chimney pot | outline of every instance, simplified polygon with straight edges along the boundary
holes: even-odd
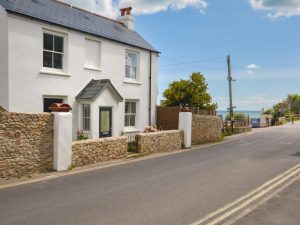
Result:
[[[122,8],[120,9],[121,15],[121,16],[130,15],[131,15],[131,13],[132,7],[125,7],[127,8]]]
[[[131,14],[132,7],[127,7],[125,8],[121,8],[120,10],[121,14],[118,18],[117,20],[120,22],[121,22],[128,28],[132,30],[134,30],[134,19],[132,15]]]

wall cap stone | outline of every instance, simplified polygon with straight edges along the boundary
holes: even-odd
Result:
[[[99,142],[114,141],[126,139],[127,141],[127,136],[120,136],[118,137],[111,137],[103,138],[93,139],[83,140],[77,141],[73,141],[72,145],[83,144],[94,143]]]
[[[180,133],[180,130],[169,130],[165,131],[152,132],[144,133],[140,133],[137,135],[144,136],[153,136],[163,134],[169,134],[176,133]]]

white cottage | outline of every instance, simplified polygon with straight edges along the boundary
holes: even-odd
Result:
[[[122,9],[120,17],[115,21],[56,0],[0,0],[0,105],[9,111],[20,112],[47,112],[50,104],[55,103],[67,103],[72,107],[73,119],[73,135],[75,139],[77,129],[82,130],[91,138],[114,136],[139,132],[146,126],[150,124],[155,124],[155,109],[157,94],[157,77],[158,51],[134,30],[134,20],[130,13],[131,8]]]

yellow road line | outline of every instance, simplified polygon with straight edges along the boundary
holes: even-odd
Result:
[[[244,196],[243,196],[221,208],[196,221],[189,225],[198,225],[212,218],[225,211],[243,201],[247,199],[251,196],[256,194],[257,192],[258,194],[261,192],[269,186],[274,183],[277,184],[275,183],[281,180],[279,179],[283,179],[291,173],[293,174],[293,171],[299,172],[300,170],[300,164],[297,164],[297,165],[288,170],[274,178],[266,182],[261,186],[250,192]],[[225,214],[228,215],[228,214],[229,213]]]

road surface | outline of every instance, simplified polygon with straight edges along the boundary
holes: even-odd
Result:
[[[196,150],[133,162],[126,164],[71,175],[34,183],[0,189],[0,225],[10,225],[28,224],[33,225],[117,225],[179,225],[190,224],[211,212],[244,195],[272,178],[294,166],[300,162],[300,124],[263,129],[251,134],[234,137],[228,142]]]

